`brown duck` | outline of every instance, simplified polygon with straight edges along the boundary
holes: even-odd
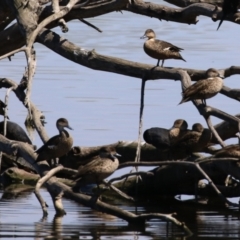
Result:
[[[204,104],[206,105],[206,99],[210,98],[214,96],[219,92],[220,92],[223,86],[223,80],[222,80],[224,77],[220,75],[220,74],[216,69],[212,68],[211,68],[207,70],[206,74],[207,78],[198,81],[184,90],[182,93],[182,99],[180,103],[178,104],[181,104],[188,101],[198,99],[202,99]]]
[[[116,153],[115,148],[109,147],[102,147],[99,152],[99,156],[90,162],[83,166],[80,166],[78,170],[78,174],[74,177],[75,182],[76,180],[76,184],[73,188],[73,191],[78,191],[79,188],[88,184],[96,183],[99,189],[99,184],[106,178],[110,176],[118,167],[119,166],[119,162],[117,157],[121,155]]]
[[[153,58],[158,60],[157,65],[155,66],[159,66],[160,59],[162,62],[161,68],[162,66],[163,68],[164,60],[169,59],[178,59],[182,60],[186,62],[185,58],[184,60],[183,58],[179,52],[183,49],[173,45],[174,44],[168,43],[168,42],[156,39],[156,37],[155,32],[151,29],[147,29],[141,39],[148,38],[145,42],[143,47],[146,54]]]
[[[176,119],[174,123],[172,128],[169,131],[169,141],[171,146],[175,144],[182,136],[186,134],[189,130],[187,130],[188,126],[187,122],[185,120],[181,119]]]
[[[58,158],[63,156],[64,155],[69,152],[72,147],[73,143],[73,139],[70,135],[64,128],[68,128],[72,130],[72,129],[69,125],[68,121],[64,118],[57,119],[56,126],[59,131],[59,135],[57,135],[49,139],[43,146],[39,148],[36,152],[38,155],[36,162],[39,162],[45,160],[49,161],[52,159]]]
[[[214,156],[219,158],[222,157],[222,158],[227,157],[240,158],[240,146],[239,144],[233,145],[235,144],[231,145],[230,145],[223,148],[217,151],[214,155]]]
[[[208,129],[204,129],[202,125],[199,123],[197,123],[192,126],[192,130],[187,131],[172,147],[172,150],[179,151],[181,151],[188,155],[192,154],[194,152],[199,152],[203,150],[207,145],[211,139],[211,131]]]

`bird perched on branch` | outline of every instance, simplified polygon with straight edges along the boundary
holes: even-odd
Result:
[[[219,92],[220,92],[223,86],[223,80],[221,79],[225,78],[216,70],[217,69],[211,68],[207,70],[206,74],[207,78],[198,81],[184,90],[182,93],[182,99],[180,103],[178,104],[181,104],[188,101],[198,99],[202,99],[204,104],[206,105],[206,99],[210,98],[214,96]]]
[[[174,151],[178,151],[184,154],[183,155],[183,156],[192,154],[194,152],[199,152],[203,150],[207,145],[210,141],[212,136],[211,131],[208,129],[204,129],[202,125],[200,123],[196,123],[192,125],[192,130],[187,131],[187,132],[180,137],[171,147],[171,150]]]
[[[238,12],[239,0],[223,0],[222,9],[222,16],[218,26],[217,30],[219,29],[223,21],[229,14],[233,14],[237,12]]]
[[[188,132],[189,132],[188,127],[188,125],[186,121],[182,119],[179,119],[175,120],[173,125],[171,129],[169,131],[169,136],[170,144],[171,146],[177,142],[180,138]]]
[[[169,149],[170,145],[169,136],[169,130],[167,129],[156,127],[152,128],[151,128],[144,131],[143,136],[144,140],[149,144],[150,144],[159,149],[165,150],[163,149]]]
[[[170,43],[156,39],[156,37],[155,32],[151,29],[147,29],[141,39],[148,38],[145,42],[143,47],[146,54],[153,58],[158,59],[157,65],[155,66],[159,66],[160,59],[162,62],[161,68],[162,66],[163,68],[164,60],[169,59],[178,59],[182,60],[186,62],[185,58],[184,60],[183,58],[179,52],[183,49],[173,45]]]
[[[240,158],[240,145],[238,144],[234,144],[227,146],[219,150],[218,149],[214,155],[215,157],[220,158],[230,157],[235,158]]]
[[[68,120],[64,118],[59,118],[56,123],[56,126],[59,131],[59,135],[54,136],[47,141],[43,146],[39,148],[36,152],[38,155],[36,162],[44,161],[45,160],[50,161],[51,159],[55,159],[61,157],[69,152],[72,147],[73,143],[73,139],[70,135],[64,128],[67,128],[73,130],[69,125]]]
[[[73,177],[76,182],[75,186],[71,189],[76,192],[79,188],[84,186],[88,184],[96,183],[99,190],[99,185],[104,179],[108,177],[118,168],[119,164],[118,157],[120,156],[113,147],[102,147],[99,151],[99,156],[90,162],[83,166],[79,166],[78,172],[76,176]]]

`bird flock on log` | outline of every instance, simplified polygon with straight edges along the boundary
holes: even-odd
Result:
[[[171,128],[167,129],[156,127],[145,130],[143,134],[144,140],[160,151],[169,153],[169,159],[182,159],[190,156],[194,153],[204,151],[207,147],[211,145],[212,133],[209,129],[205,129],[200,123],[194,123],[190,131],[187,123],[184,119],[177,119]],[[118,157],[121,157],[116,151],[114,147],[104,147],[99,150],[99,155],[85,165],[79,167],[76,175],[72,178],[75,184],[72,189],[76,192],[86,185],[94,183],[98,186],[118,168],[119,164]],[[74,130],[70,126],[66,118],[59,118],[56,122],[56,126],[59,132],[59,134],[49,139],[43,146],[36,150],[35,145],[33,147],[37,156],[35,162],[39,164],[45,161],[51,166],[56,166],[58,159],[69,153],[73,145],[73,139],[66,129]],[[182,95],[182,99],[179,104],[198,99],[202,100],[203,103],[206,107],[206,100],[213,97],[220,92],[223,86],[223,76],[215,68],[211,68],[206,71],[206,77],[200,80],[183,90]],[[163,67],[165,59],[173,59],[186,61],[180,53],[183,49],[163,40],[156,39],[156,33],[151,29],[147,29],[141,39],[147,38],[142,47],[147,55],[157,60],[156,67],[159,67],[160,60],[162,60],[161,67]],[[11,121],[7,121],[6,137],[10,139],[27,143],[31,145],[33,144],[23,129],[17,124]],[[228,19],[238,12],[239,0],[224,0],[222,5],[221,18],[217,30],[219,29],[223,21]],[[240,149],[239,145],[231,145],[215,152],[215,157],[240,157]],[[6,106],[0,99],[0,114],[4,115]],[[3,134],[4,122],[0,122],[0,133]]]

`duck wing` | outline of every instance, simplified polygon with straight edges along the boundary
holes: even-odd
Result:
[[[50,149],[55,149],[58,145],[60,140],[59,135],[55,135],[57,136],[54,136],[47,141],[44,145],[37,150],[35,152],[39,154],[43,151],[48,150],[46,149],[52,150]]]
[[[204,91],[206,88],[208,81],[207,79],[202,79],[204,80],[200,80],[192,85],[185,89],[182,93],[183,96],[186,97],[190,96],[201,91]]]

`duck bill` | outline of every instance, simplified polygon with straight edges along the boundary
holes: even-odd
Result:
[[[114,156],[117,157],[121,157],[123,156],[117,153],[115,153]]]
[[[72,130],[73,130],[73,127],[72,129],[69,125],[65,127],[69,129]]]
[[[113,153],[115,154],[110,154],[110,158],[114,161],[116,158],[121,157],[121,155],[117,153]]]
[[[143,35],[143,36],[139,38],[142,39],[146,38],[146,35]]]

